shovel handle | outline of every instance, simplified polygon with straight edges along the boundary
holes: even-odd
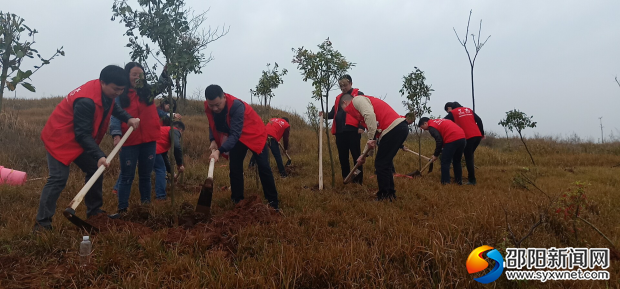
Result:
[[[82,201],[85,195],[102,174],[106,167],[105,165],[101,165],[95,173],[87,182],[84,186],[69,204],[69,207],[75,211],[77,207]],[[133,127],[129,127],[127,131],[123,136],[119,142],[114,148],[110,154],[106,159],[107,164],[109,165],[111,160],[112,160],[125,142],[133,130]]]
[[[430,165],[431,164],[434,162],[432,159],[429,159],[429,161],[427,163],[420,171],[421,172],[428,168]]]
[[[430,158],[427,157],[416,152],[409,149],[405,147],[403,147],[403,150],[407,152],[412,153],[416,155],[420,156],[425,159],[425,160],[430,161]]]
[[[291,159],[289,155],[284,148],[282,144],[278,142],[278,143],[280,147],[285,153],[288,159],[288,160],[292,160]]]
[[[208,174],[208,178],[213,179],[213,175],[214,169],[215,159],[211,158],[213,159],[210,159]]]
[[[361,164],[356,161],[356,164],[352,170],[343,181],[345,185],[346,184],[349,183],[351,180],[355,172],[361,165]],[[370,150],[368,146],[366,146],[362,154],[364,159],[365,158],[367,157]]]

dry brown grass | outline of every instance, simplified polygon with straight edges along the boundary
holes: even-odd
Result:
[[[206,178],[207,124],[200,102],[191,102],[181,109],[187,128],[183,138],[187,167],[185,190],[177,191],[174,207],[170,202],[152,204],[147,220],[161,220],[162,226],[145,230],[134,230],[120,227],[93,236],[93,265],[79,271],[77,251],[82,233],[59,214],[83,185],[83,175],[75,167],[59,201],[53,232],[37,235],[30,234],[44,180],[30,181],[23,187],[0,187],[0,287],[13,288],[51,287],[142,288],[326,288],[336,287],[413,288],[618,288],[620,272],[619,260],[612,260],[610,281],[583,281],[513,282],[503,277],[486,287],[478,283],[466,272],[465,261],[472,249],[486,244],[502,250],[513,245],[507,231],[505,209],[515,237],[523,237],[538,219],[539,209],[547,205],[549,200],[535,188],[525,189],[514,183],[514,178],[527,167],[540,189],[553,196],[565,191],[576,181],[588,182],[587,195],[593,207],[583,216],[608,236],[616,245],[620,244],[619,168],[610,168],[620,163],[620,144],[571,144],[542,139],[532,139],[529,144],[539,167],[533,169],[524,150],[515,140],[488,138],[477,151],[478,187],[440,186],[438,165],[430,176],[418,179],[396,178],[398,200],[394,202],[374,202],[371,197],[377,188],[371,167],[373,159],[366,164],[365,186],[342,185],[338,176],[336,188],[330,188],[329,160],[324,156],[326,190],[317,192],[316,136],[298,116],[290,115],[293,127],[290,152],[295,167],[291,178],[276,179],[284,216],[273,222],[249,222],[229,235],[234,252],[228,247],[207,246],[198,238],[183,242],[169,242],[169,236],[183,230],[169,225],[182,202],[197,202],[197,186]],[[44,150],[38,134],[59,98],[44,101],[6,100],[7,108],[0,118],[0,165],[27,171],[30,178],[46,176],[47,170]],[[579,236],[576,240],[555,215],[550,214],[550,221],[537,228],[523,243],[522,247],[610,247],[606,241],[583,223],[578,224]],[[227,167],[225,161],[216,165],[213,210],[215,218],[222,217],[233,210],[230,193]],[[104,188],[105,210],[115,211],[116,199],[111,191],[118,172],[116,159],[105,173]],[[395,160],[396,172],[406,173],[416,169],[417,158],[402,151]],[[263,201],[261,189],[256,186],[253,172],[246,171],[246,198],[257,194]],[[428,138],[423,138],[423,154],[431,154],[434,145]],[[131,199],[132,209],[137,210],[138,192],[134,185]],[[111,139],[105,138],[103,145],[105,151],[111,151]],[[284,112],[271,109],[271,116],[283,116]],[[411,148],[418,147],[413,138],[406,143]],[[78,210],[79,216],[86,216],[82,205]]]

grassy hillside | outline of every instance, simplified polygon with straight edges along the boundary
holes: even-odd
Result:
[[[588,224],[563,214],[572,203],[562,194],[577,189],[575,182],[583,181],[587,201],[580,203],[580,216],[606,235],[616,246],[620,245],[620,196],[617,191],[620,186],[620,144],[571,143],[544,139],[530,139],[528,144],[539,167],[533,167],[519,140],[490,137],[483,141],[476,154],[478,186],[440,186],[438,163],[432,173],[422,178],[395,177],[398,200],[394,202],[377,202],[372,199],[377,190],[372,158],[365,165],[364,185],[343,185],[333,139],[337,186],[332,188],[328,152],[324,144],[325,191],[318,191],[317,137],[315,132],[299,116],[274,109],[255,108],[265,116],[289,116],[292,125],[290,154],[293,159],[292,177],[285,179],[276,178],[282,214],[267,210],[254,171],[245,170],[245,202],[235,208],[230,200],[227,161],[216,163],[213,205],[214,222],[187,229],[176,225],[177,217],[197,202],[199,186],[207,175],[208,124],[201,101],[190,101],[179,108],[188,129],[182,138],[187,169],[184,182],[176,193],[174,206],[170,200],[140,207],[137,184],[132,189],[130,217],[120,221],[93,220],[104,229],[93,237],[92,265],[79,270],[78,249],[82,234],[60,213],[83,185],[84,177],[74,166],[67,187],[59,199],[52,232],[36,235],[30,234],[44,180],[33,180],[21,187],[0,186],[0,288],[58,287],[187,288],[318,288],[338,287],[409,288],[618,288],[620,284],[619,256],[615,250],[610,269],[610,281],[508,281],[504,276],[490,285],[482,285],[472,279],[483,274],[468,274],[464,263],[473,248],[483,245],[495,246],[505,257],[505,249],[528,234],[536,223],[541,222],[520,245],[524,247],[612,247],[609,243]],[[38,135],[59,98],[42,100],[6,100],[6,109],[0,115],[0,165],[28,172],[30,178],[46,177],[47,172],[46,153]],[[113,213],[118,203],[111,190],[119,172],[117,157],[104,175],[104,209]],[[404,174],[417,169],[417,157],[400,151],[395,160],[396,173]],[[429,156],[435,147],[430,137],[422,137],[422,153]],[[405,145],[417,151],[417,140],[412,135]],[[102,142],[103,151],[112,150],[111,136]],[[86,216],[83,204],[78,209],[79,216]]]

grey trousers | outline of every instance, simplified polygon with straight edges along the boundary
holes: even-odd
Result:
[[[41,194],[38,212],[36,218],[38,225],[45,227],[50,227],[56,208],[56,203],[61,193],[65,187],[70,173],[70,167],[65,165],[56,159],[47,152],[48,167],[49,171],[49,176]],[[97,215],[102,212],[101,208],[103,204],[102,191],[103,175],[101,175],[84,197],[84,202],[87,208],[87,216]],[[97,164],[98,160],[96,160],[92,157],[83,153],[73,162],[86,174],[85,181],[86,183],[90,178],[98,169]],[[77,191],[72,193],[77,194]]]

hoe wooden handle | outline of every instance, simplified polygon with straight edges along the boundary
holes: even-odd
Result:
[[[101,165],[95,173],[87,182],[84,186],[69,204],[69,207],[75,211],[77,207],[81,202],[86,194],[102,174],[106,167],[105,165]],[[127,139],[133,131],[133,127],[130,127],[106,159],[107,164],[109,165],[111,160],[112,160],[123,145]]]
[[[214,169],[215,159],[211,158],[213,159],[210,159],[208,174],[208,178],[213,179],[213,175]]]

